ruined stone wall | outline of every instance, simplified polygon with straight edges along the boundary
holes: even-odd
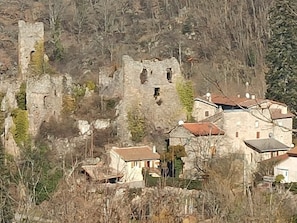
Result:
[[[26,74],[27,74],[31,56],[31,52],[35,52],[35,47],[37,42],[43,44],[44,42],[44,26],[42,22],[28,23],[22,20],[21,19],[18,23],[19,30],[18,37],[18,60],[19,74],[19,78],[22,80],[26,80]]]
[[[175,126],[176,126],[179,120],[185,120],[186,116],[178,96],[176,88],[176,82],[183,79],[178,61],[174,58],[166,59],[162,61],[154,60],[134,61],[130,56],[123,56],[122,70],[123,80],[121,91],[122,89],[122,101],[119,107],[118,130],[118,134],[123,142],[129,142],[130,136],[128,129],[128,112],[136,108],[140,109],[146,118],[147,121],[156,128],[168,131]]]
[[[27,106],[29,122],[29,133],[34,136],[38,133],[39,128],[43,121],[48,121],[52,117],[59,118],[62,109],[63,91],[64,87],[63,82],[63,76],[56,76],[44,75],[39,78],[29,78],[27,81],[27,87],[26,94]]]

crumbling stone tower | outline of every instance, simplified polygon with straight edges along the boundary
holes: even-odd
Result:
[[[154,126],[155,129],[159,129],[168,132],[177,125],[179,120],[186,120],[186,113],[180,101],[176,86],[177,82],[184,80],[178,61],[174,58],[162,60],[152,59],[154,60],[148,60],[136,61],[126,55],[122,57],[122,91],[121,93],[122,101],[119,106],[118,127],[117,131],[119,136],[123,143],[128,144],[130,138],[128,113],[136,109],[137,109],[144,115],[150,126]]]
[[[22,20],[21,19],[18,23],[19,30],[18,37],[18,60],[19,74],[19,78],[22,80],[26,80],[28,69],[30,62],[32,54],[36,51],[36,47],[37,45],[43,49],[44,47],[44,26],[42,22],[29,23]]]

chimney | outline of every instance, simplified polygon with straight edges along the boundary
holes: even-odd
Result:
[[[211,93],[207,92],[206,95],[207,100],[210,102],[211,102]]]
[[[156,153],[156,146],[154,145],[152,149],[152,152],[155,153]]]
[[[288,112],[287,107],[282,107],[281,110],[281,114],[287,114]]]

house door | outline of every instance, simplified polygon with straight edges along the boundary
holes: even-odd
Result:
[[[150,168],[150,161],[147,161],[146,166],[146,167]]]
[[[284,177],[284,182],[288,182],[289,178],[288,180],[288,169],[279,169],[278,167],[277,172],[278,174],[282,174]]]

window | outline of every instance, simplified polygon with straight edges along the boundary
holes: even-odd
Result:
[[[172,83],[172,69],[171,68],[167,68],[166,70],[167,74],[167,79],[169,83]]]
[[[160,88],[156,87],[158,88],[154,88],[154,96],[156,100],[159,95],[160,97]]]
[[[239,134],[240,133],[236,132],[236,138],[238,138]]]
[[[259,126],[259,121],[257,119],[255,122],[255,128],[258,128]]]
[[[140,74],[140,78],[141,84],[145,84],[143,83],[147,82],[147,77],[148,79],[147,75],[147,71],[146,68],[143,68],[142,72]]]
[[[205,117],[208,117],[209,115],[209,111],[205,111]]]
[[[256,134],[256,138],[260,138],[260,132],[257,132]]]

